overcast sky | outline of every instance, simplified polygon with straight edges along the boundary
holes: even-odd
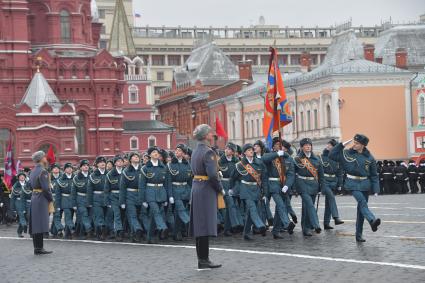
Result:
[[[135,13],[141,13],[141,18],[136,18],[136,25],[165,26],[209,26],[221,27],[228,26],[236,27],[257,24],[260,16],[264,16],[266,24],[276,24],[282,26],[328,26],[341,23],[351,18],[355,26],[379,25],[383,21],[387,20],[391,17],[394,22],[405,22],[418,21],[420,15],[425,13],[425,0],[302,0],[181,0],[161,0],[151,1],[133,0]]]

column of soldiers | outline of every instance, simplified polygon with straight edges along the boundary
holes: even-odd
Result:
[[[282,239],[284,233],[293,234],[298,219],[291,205],[292,196],[300,196],[302,201],[301,229],[304,237],[312,237],[312,232],[321,233],[316,202],[321,193],[324,198],[325,209],[323,229],[332,229],[331,218],[336,226],[345,223],[340,219],[335,197],[347,183],[346,189],[351,191],[359,203],[359,213],[365,216],[375,232],[380,223],[367,208],[367,191],[375,189],[379,182],[375,162],[372,156],[366,154],[367,137],[359,135],[354,140],[361,145],[361,150],[346,149],[334,140],[329,141],[325,150],[319,155],[314,154],[312,141],[307,138],[301,140],[298,152],[288,142],[278,137],[273,138],[272,149],[268,151],[262,141],[239,146],[229,142],[223,151],[216,149],[220,179],[223,189],[225,208],[217,210],[218,230],[226,236],[242,233],[244,240],[252,241],[256,234],[264,236],[269,229],[274,239]],[[111,240],[122,241],[127,238],[134,242],[146,241],[151,244],[171,237],[177,242],[188,236],[190,217],[190,204],[193,175],[190,165],[191,149],[183,144],[179,144],[172,153],[152,146],[142,157],[137,151],[108,160],[101,156],[96,158],[92,167],[87,159],[82,159],[76,168],[70,163],[52,165],[50,169],[55,211],[52,216],[50,232],[53,238]],[[31,191],[26,184],[27,176],[21,172],[10,194],[10,207],[17,213],[19,238],[27,231],[28,213]],[[411,163],[404,171],[391,169],[391,181],[397,189],[404,192],[409,181],[411,189],[425,172],[425,160],[419,169]],[[389,164],[385,163],[379,173],[385,190]],[[356,241],[364,241],[362,234],[363,218],[357,222]],[[274,214],[270,207],[271,199],[275,203]]]

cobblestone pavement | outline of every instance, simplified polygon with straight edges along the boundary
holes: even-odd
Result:
[[[309,238],[304,238],[298,224],[293,235],[284,234],[284,239],[274,240],[270,233],[265,237],[257,236],[253,242],[245,242],[240,234],[230,237],[220,236],[212,241],[211,257],[214,261],[222,263],[223,267],[217,270],[197,271],[193,240],[187,238],[182,242],[165,241],[157,245],[84,241],[47,240],[44,245],[55,252],[51,255],[35,257],[32,253],[32,242],[27,236],[23,239],[16,239],[16,226],[0,226],[0,282],[205,282],[392,282],[425,282],[425,195],[402,195],[371,197],[370,208],[382,221],[379,231],[373,234],[366,222],[364,229],[364,237],[368,242],[358,245],[354,238],[355,212],[355,200],[350,196],[337,197],[340,214],[345,223],[330,231],[326,231]],[[300,198],[294,198],[292,203],[300,219]],[[324,198],[321,196],[319,212],[323,220]]]

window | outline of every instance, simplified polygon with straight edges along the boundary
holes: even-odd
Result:
[[[78,119],[76,123],[76,133],[78,154],[86,154],[86,148],[85,144],[86,144],[85,140],[86,136],[86,117],[84,113],[80,112],[79,114],[78,112]]]
[[[311,112],[309,109],[307,112],[307,129],[308,131],[311,130]]]
[[[326,107],[326,117],[327,121],[326,125],[329,129],[331,126],[331,108],[329,104]]]
[[[317,109],[314,109],[314,129],[318,129],[318,113]]]
[[[291,65],[300,65],[300,55],[291,55]]]
[[[247,120],[246,123],[246,128],[245,126],[246,137],[249,137],[248,132],[249,128],[249,124]]]
[[[163,89],[167,87],[162,86],[155,86],[154,89],[154,93],[155,95],[159,95],[162,88]]]
[[[10,130],[5,128],[0,128],[0,166],[3,167],[4,165],[4,160],[6,156],[7,148],[9,143],[10,135]]]
[[[165,65],[165,56],[163,55],[152,55],[152,65],[157,66],[161,66]]]
[[[99,18],[101,19],[105,19],[105,10],[103,9],[98,9]]]
[[[106,28],[104,24],[102,27],[101,25],[101,29],[100,34],[104,35],[105,33],[106,35]]]
[[[168,65],[171,66],[180,66],[181,64],[181,56],[179,55],[168,55]]]
[[[245,58],[245,60],[248,60],[246,61],[250,60],[252,61],[252,65],[257,65],[258,63],[258,56],[256,55],[246,55]]]
[[[148,139],[148,147],[151,147],[156,146],[156,140],[155,136],[150,136]]]
[[[236,121],[232,120],[232,137],[235,138],[236,138],[236,129],[235,122]]]
[[[251,120],[251,134],[253,138],[255,136],[254,125],[254,120]]]
[[[137,137],[133,136],[130,139],[130,150],[138,150],[139,148],[139,139]]]
[[[260,137],[260,126],[259,119],[256,119],[257,133],[257,137]]]
[[[102,49],[106,49],[107,47],[107,41],[105,40],[100,40],[99,43],[99,48]]]
[[[134,85],[131,85],[128,90],[129,98],[129,104],[132,104],[139,103],[138,87]]]
[[[418,123],[419,125],[423,125],[425,121],[425,96],[424,94],[420,94],[418,98],[418,113],[419,119]]]
[[[73,65],[71,71],[71,75],[73,79],[77,78],[77,69],[75,65]]]
[[[60,13],[60,17],[61,33],[61,39],[63,43],[69,43],[71,42],[71,38],[70,19],[70,15],[68,11],[64,10],[63,9]]]
[[[164,72],[157,72],[157,80],[159,81],[163,81],[164,79]]]
[[[300,131],[303,132],[304,130],[304,112],[300,112]]]

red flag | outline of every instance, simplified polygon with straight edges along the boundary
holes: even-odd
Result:
[[[53,147],[51,144],[47,153],[46,157],[50,165],[51,165],[56,162],[54,151],[53,152]]]
[[[225,139],[227,139],[227,134],[219,120],[217,116],[216,118],[216,132],[217,136],[220,136],[224,138]]]
[[[5,160],[4,165],[4,182],[8,188],[9,189],[11,188],[12,184],[12,180],[15,175],[16,177],[16,170],[15,163],[13,159],[12,140],[12,134],[10,133],[9,143],[8,146]]]

